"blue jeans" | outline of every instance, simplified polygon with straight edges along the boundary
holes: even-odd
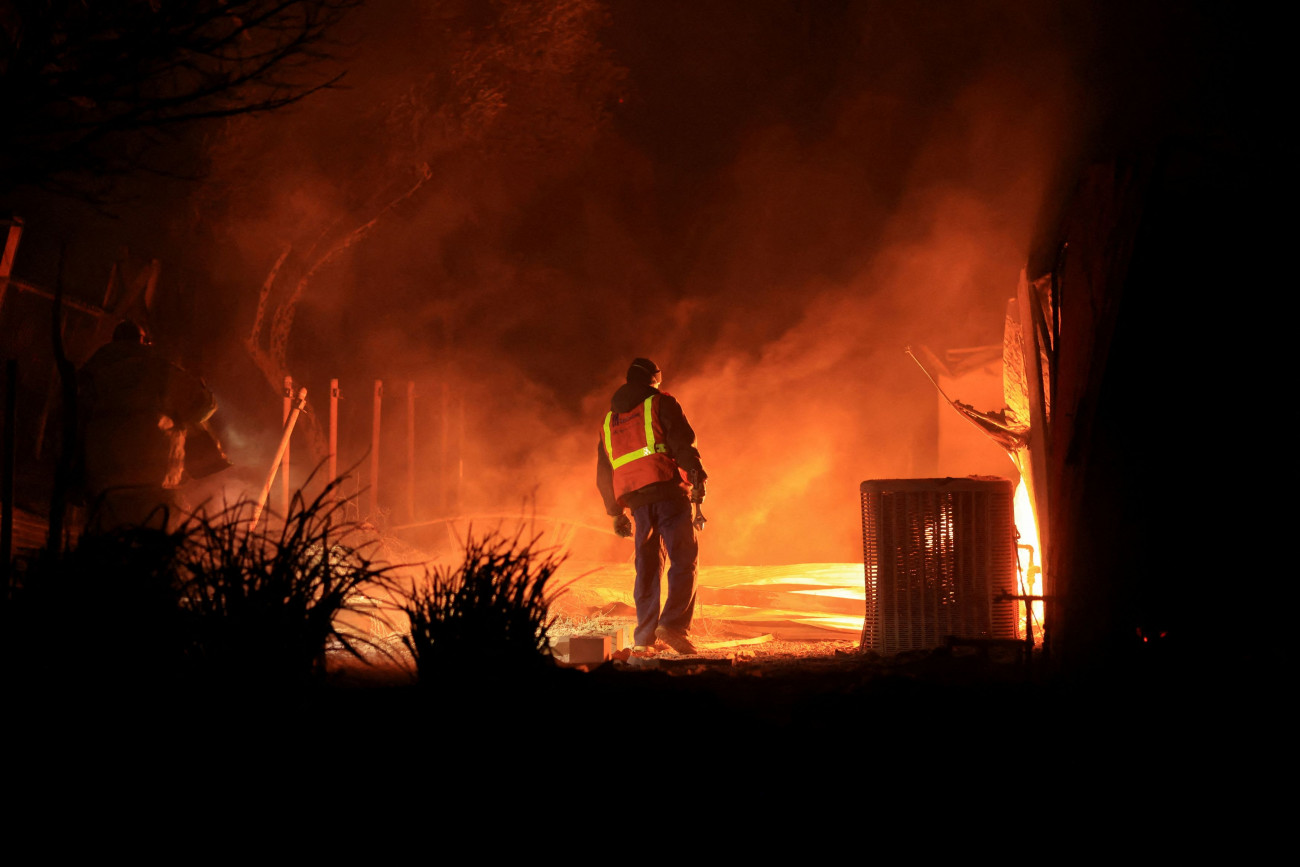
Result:
[[[689,630],[695,608],[698,559],[698,543],[692,519],[692,506],[685,498],[655,502],[635,508],[632,512],[635,528],[635,557],[636,575],[633,594],[637,613],[637,623],[633,637],[636,645],[653,645],[656,629],[659,625],[686,634]],[[663,571],[663,556],[666,551],[669,561],[667,577],[668,591],[661,611],[661,579]]]

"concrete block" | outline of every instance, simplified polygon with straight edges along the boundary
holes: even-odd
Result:
[[[593,663],[602,663],[609,659],[611,654],[611,638],[608,634],[595,636],[570,636],[569,641],[568,663],[572,664]]]

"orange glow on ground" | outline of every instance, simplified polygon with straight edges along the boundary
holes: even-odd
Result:
[[[749,638],[764,635],[783,641],[859,642],[865,611],[865,582],[861,563],[816,563],[779,566],[700,566],[696,618],[691,632],[706,641],[710,638]],[[573,580],[552,606],[552,613],[576,621],[604,615],[635,619],[633,596],[634,568],[631,563],[566,564],[564,576],[557,576],[560,584]]]

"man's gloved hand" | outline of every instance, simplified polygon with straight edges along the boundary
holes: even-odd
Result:
[[[614,531],[617,536],[623,538],[630,538],[633,534],[632,524],[630,518],[624,513],[614,517],[613,524]]]
[[[689,475],[689,480],[692,486],[690,501],[695,504],[702,504],[706,496],[705,479],[698,470],[692,470]]]
[[[698,501],[695,505],[694,511],[693,526],[697,532],[702,530],[707,520],[703,514]]]

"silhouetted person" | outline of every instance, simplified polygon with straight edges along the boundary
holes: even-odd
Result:
[[[627,371],[626,382],[614,394],[598,442],[597,485],[618,536],[631,537],[635,523],[635,601],[638,621],[633,636],[637,651],[649,650],[658,638],[679,653],[696,652],[688,637],[695,606],[698,557],[697,528],[692,516],[692,502],[702,503],[706,478],[695,443],[695,434],[676,398],[660,390],[662,375],[658,365],[646,358],[635,358]],[[664,551],[670,561],[667,575],[668,593],[660,608]]]
[[[140,326],[127,320],[118,326],[111,342],[98,349],[79,371],[78,402],[82,485],[86,501],[86,530],[96,532],[127,526],[175,527],[181,515],[182,501],[177,490],[185,477],[186,433],[200,429],[216,410],[215,398],[203,380],[166,359],[151,343]]]

